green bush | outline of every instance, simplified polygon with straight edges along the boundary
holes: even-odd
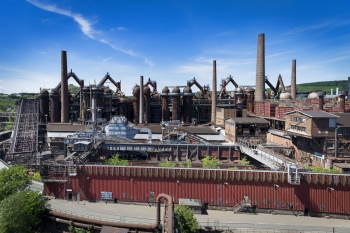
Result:
[[[202,167],[205,168],[212,168],[216,169],[218,166],[218,161],[217,157],[213,157],[208,155],[207,157],[206,155],[206,157],[202,159]]]
[[[175,163],[171,161],[167,161],[165,162],[159,163],[159,166],[162,167],[176,167],[176,163]]]
[[[107,160],[106,159],[106,164],[111,165],[127,166],[128,164],[128,160],[124,160],[119,158],[119,154],[116,154],[116,155]]]

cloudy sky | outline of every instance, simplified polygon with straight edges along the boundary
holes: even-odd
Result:
[[[60,82],[60,55],[62,50],[67,51],[68,61],[68,70],[72,70],[80,79],[84,79],[86,85],[99,82],[108,72],[115,81],[121,81],[121,88],[126,95],[130,95],[133,87],[138,82],[141,75],[157,82],[159,92],[165,86],[185,86],[186,82],[194,77],[202,85],[211,85],[212,71],[212,61],[217,60],[218,81],[231,75],[239,85],[254,85],[255,79],[257,42],[258,34],[265,33],[266,74],[271,83],[275,84],[280,73],[285,85],[290,85],[292,60],[297,59],[297,83],[336,80],[346,80],[350,75],[350,0],[263,0],[110,0],[0,0],[0,28],[2,32],[0,38],[0,93],[39,92],[40,88],[53,88]],[[76,84],[72,78],[68,83]],[[111,87],[112,83],[105,83]]]

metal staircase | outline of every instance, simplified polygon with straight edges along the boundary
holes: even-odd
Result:
[[[32,154],[38,151],[38,132],[39,110],[39,103],[38,99],[22,99],[18,109],[17,116],[14,128],[13,136],[11,146],[10,148],[11,154],[25,153]]]

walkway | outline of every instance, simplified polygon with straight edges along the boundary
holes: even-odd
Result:
[[[240,232],[264,232],[315,233],[323,233],[328,232],[350,233],[350,220],[320,218],[289,215],[276,215],[257,213],[259,214],[235,214],[231,211],[217,210],[208,210],[208,215],[194,215],[202,227],[208,227],[220,229],[228,229],[235,233]],[[100,202],[93,203],[85,201],[68,201],[60,199],[49,199],[48,206],[52,209],[70,214],[109,221],[117,222],[117,221],[133,223],[142,223],[151,224],[155,223],[156,211],[156,206],[125,204],[119,204]]]
[[[240,141],[236,144],[240,146],[240,151],[245,154],[249,156],[263,164],[269,167],[273,170],[279,170],[284,166],[289,163],[293,163],[293,161],[282,155],[275,153],[271,150],[264,148],[260,143],[259,145],[244,141],[245,140],[238,140]]]

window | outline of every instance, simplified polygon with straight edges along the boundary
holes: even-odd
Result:
[[[327,149],[334,149],[334,142],[327,142],[326,147],[327,145]]]
[[[331,118],[330,120],[329,118],[329,127],[331,128],[335,128],[336,126],[336,119],[335,118]]]
[[[300,123],[306,123],[306,119],[305,118],[297,117],[293,117],[293,121]]]

